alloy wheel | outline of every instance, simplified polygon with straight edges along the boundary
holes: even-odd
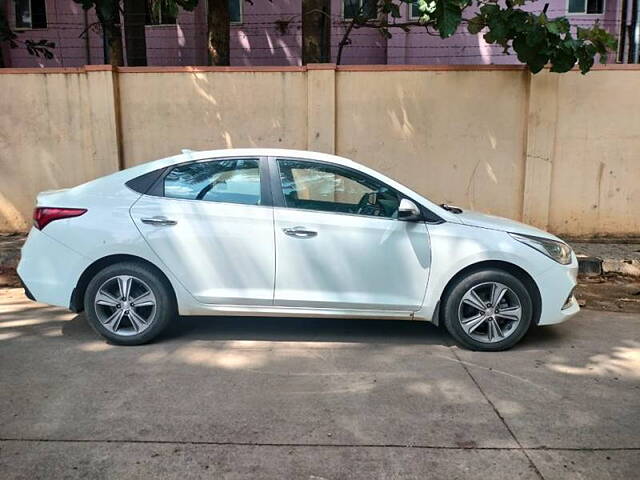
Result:
[[[157,302],[154,294],[150,287],[143,281],[136,277],[128,275],[117,275],[107,280],[99,287],[94,300],[95,311],[102,326],[112,333],[124,336],[138,335],[150,327],[155,317]]]
[[[522,307],[519,298],[511,288],[499,282],[485,282],[470,288],[463,296],[458,309],[458,317],[460,324],[467,335],[480,342],[487,343],[496,343],[504,340],[515,332],[522,319]]]

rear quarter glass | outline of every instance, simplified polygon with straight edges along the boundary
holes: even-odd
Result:
[[[139,193],[143,194],[147,193],[157,180],[162,176],[166,169],[167,168],[162,168],[164,169],[155,170],[134,178],[126,182],[125,185],[131,189]]]

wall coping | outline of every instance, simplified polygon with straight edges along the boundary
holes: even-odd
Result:
[[[228,66],[224,67],[214,66],[160,66],[138,67],[114,67],[110,65],[87,65],[79,67],[0,68],[0,75],[5,74],[79,74],[89,72],[148,73],[195,73],[218,72],[304,72],[314,70],[332,70],[340,72],[381,72],[404,71],[510,71],[526,71],[526,67],[522,65],[446,65],[442,64],[420,65],[346,65],[324,64],[310,64],[305,66]],[[640,71],[640,64],[609,64],[607,65],[594,65],[591,71]],[[572,71],[577,71],[578,67],[574,67]],[[546,71],[550,67],[545,67]]]

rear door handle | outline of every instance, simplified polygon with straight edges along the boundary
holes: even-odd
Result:
[[[291,236],[298,238],[311,238],[317,236],[317,232],[313,231],[301,226],[297,226],[290,228],[284,228],[282,229],[285,234]]]
[[[169,226],[176,225],[178,221],[168,219],[162,216],[153,216],[155,217],[141,218],[141,221],[146,224],[157,226]]]

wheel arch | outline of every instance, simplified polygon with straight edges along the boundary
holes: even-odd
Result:
[[[529,273],[521,267],[515,264],[506,261],[496,260],[488,260],[472,264],[465,267],[452,276],[445,286],[439,298],[433,323],[439,325],[442,312],[441,311],[444,300],[458,280],[474,272],[489,269],[497,269],[505,271],[513,275],[524,283],[525,287],[531,296],[533,308],[533,313],[532,324],[537,325],[541,316],[542,301],[539,287]]]
[[[101,258],[95,261],[86,268],[80,276],[76,285],[72,292],[70,302],[69,309],[74,312],[78,313],[84,310],[84,298],[87,286],[93,277],[101,270],[111,265],[124,262],[133,262],[147,266],[155,272],[161,280],[166,283],[173,298],[176,302],[176,294],[173,286],[168,278],[163,271],[150,261],[138,256],[127,254],[113,254]]]

